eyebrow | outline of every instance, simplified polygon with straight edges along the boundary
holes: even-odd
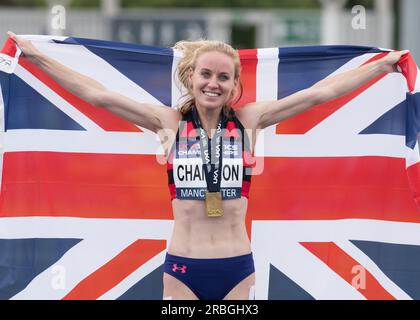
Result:
[[[213,71],[207,68],[201,68],[201,71],[207,71],[211,73]],[[229,75],[227,76],[231,75],[227,72],[221,72],[218,74]]]

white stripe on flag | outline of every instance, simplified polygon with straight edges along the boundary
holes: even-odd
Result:
[[[412,91],[413,95],[415,93],[420,93],[420,70],[418,67],[417,70],[417,76],[413,92]]]
[[[267,48],[265,49],[258,49],[257,54],[258,60],[256,72],[256,101],[270,101],[278,99],[278,80],[279,52],[279,48]],[[264,130],[264,134],[275,135],[275,126],[270,126]]]
[[[269,48],[267,49],[258,49],[257,55],[258,59],[257,67],[256,72],[256,101],[277,100],[278,92],[278,75],[279,53],[279,48]]]
[[[174,54],[173,59],[171,77],[171,105],[173,108],[179,105],[182,100],[180,100],[181,97],[186,91],[185,87],[182,85],[178,78],[177,73],[177,68],[182,56],[182,53],[177,50],[173,49]]]
[[[69,131],[34,129],[20,129],[18,130],[8,130],[5,135],[4,144],[4,152],[31,151],[49,151],[82,153],[133,154],[164,155],[156,134],[146,130],[142,133],[116,132],[93,133],[85,131]],[[405,158],[411,149],[405,146],[405,137],[394,135],[376,135],[344,136],[334,135],[321,139],[317,136],[297,135],[271,135],[266,134],[263,139],[257,139],[256,156],[277,157],[328,157],[369,156],[385,156],[401,158]]]
[[[341,136],[335,132],[323,137],[312,135],[283,135],[267,134],[264,132],[262,137],[258,138],[255,150],[256,156],[275,157],[348,157],[352,156],[356,157],[367,156],[384,156],[400,158],[405,158],[407,154],[408,149],[405,145],[405,137],[394,135],[356,135],[352,136],[346,135]]]
[[[117,154],[133,154],[164,155],[156,134],[146,130],[142,133],[116,132],[93,133],[85,131],[69,131],[34,129],[21,129],[17,130],[8,130],[5,135],[4,142],[4,152],[29,151],[45,151]],[[297,135],[266,135],[262,139],[258,139],[256,149],[256,156],[277,157],[333,157],[364,156],[385,156],[401,158],[405,158],[409,149],[405,145],[405,136],[390,135],[338,136],[332,136],[321,139],[315,136]]]
[[[146,154],[150,155],[157,154],[163,154],[157,135],[151,131],[145,129],[144,132],[101,132],[61,130],[29,129],[19,129],[17,130],[9,130],[5,133],[4,148],[4,152],[29,151],[43,151],[64,152],[87,153],[124,154]]]
[[[56,217],[14,217],[0,218],[0,239],[19,239],[42,238],[65,238],[86,239],[99,235],[108,236],[114,234],[121,235],[132,240],[141,238],[148,239],[168,239],[172,231],[173,220],[148,219],[94,218],[88,218],[66,217],[54,216]]]
[[[420,154],[419,147],[419,143],[418,141],[413,149],[408,149],[408,155],[406,159],[406,166],[407,168],[415,164],[420,162]],[[420,140],[420,135],[419,138]]]

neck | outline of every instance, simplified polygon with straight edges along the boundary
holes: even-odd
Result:
[[[220,120],[222,109],[223,108],[213,109],[212,110],[201,108],[197,108],[197,110],[200,120],[201,124],[206,131],[209,137],[213,136],[214,132],[218,125]]]

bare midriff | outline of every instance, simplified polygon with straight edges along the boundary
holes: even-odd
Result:
[[[247,208],[248,200],[245,196],[237,199],[223,200],[222,205],[224,214],[220,217],[208,217],[205,208],[205,201],[201,200],[186,200],[174,199],[172,203],[174,219],[174,226],[173,233],[168,251],[172,255],[194,258],[219,258],[232,257],[247,254],[251,252],[251,248],[245,224],[245,219]]]

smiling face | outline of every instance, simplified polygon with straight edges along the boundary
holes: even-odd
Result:
[[[236,82],[235,77],[234,62],[232,58],[223,53],[215,51],[202,53],[197,59],[195,68],[190,74],[190,83],[192,86],[192,95],[195,97],[196,108],[215,109],[221,108],[231,100],[235,92]]]

